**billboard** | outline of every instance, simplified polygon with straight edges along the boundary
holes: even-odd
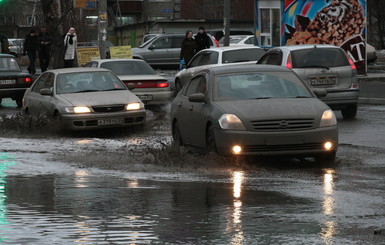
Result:
[[[281,45],[316,44],[329,44],[342,47],[355,63],[358,73],[362,74],[366,73],[366,45],[365,41],[366,35],[366,0],[282,0],[281,5],[282,14],[281,19]]]

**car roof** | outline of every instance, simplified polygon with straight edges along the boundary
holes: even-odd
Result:
[[[239,63],[229,64],[225,66],[215,66],[207,68],[201,70],[207,70],[211,72],[216,75],[227,74],[232,73],[237,74],[235,73],[252,72],[292,72],[291,70],[285,67],[273,65],[257,65],[256,63],[252,63],[248,62],[249,63]]]
[[[315,48],[332,48],[341,49],[338,47],[333,45],[327,44],[305,44],[301,45],[293,45],[277,47],[275,48],[281,49],[285,49],[291,51],[304,49]]]
[[[227,46],[215,47],[207,49],[206,50],[223,51],[234,50],[251,49],[262,49],[262,48],[258,46],[254,46],[250,45],[249,46],[243,45],[233,45],[231,46]]]
[[[110,70],[102,68],[98,68],[82,67],[76,67],[72,68],[67,68],[55,69],[47,71],[48,72],[52,72],[56,74],[62,74],[82,72],[95,72],[106,71],[110,72]]]

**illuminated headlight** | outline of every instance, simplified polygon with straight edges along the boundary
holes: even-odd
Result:
[[[141,108],[141,104],[139,103],[131,103],[127,105],[126,106],[126,110],[137,110]]]
[[[246,130],[242,122],[236,115],[230,114],[223,114],[219,119],[218,121],[220,126],[222,129],[239,130]]]
[[[324,111],[322,116],[321,118],[320,127],[324,127],[333,126],[337,124],[337,121],[333,111],[331,110],[327,110],[325,111]]]
[[[88,107],[84,106],[77,106],[73,107],[66,107],[65,110],[66,112],[71,113],[90,113],[91,111],[92,110]]]
[[[332,142],[328,141],[323,144],[324,148],[326,151],[330,151],[330,150],[334,149],[334,144]]]
[[[243,151],[242,150],[241,146],[237,145],[236,145],[232,147],[232,150],[233,154],[239,154]]]

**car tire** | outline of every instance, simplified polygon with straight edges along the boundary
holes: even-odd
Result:
[[[216,154],[217,150],[215,140],[215,138],[214,131],[212,125],[209,125],[208,129],[207,127],[206,138],[206,146],[207,152],[215,152]]]
[[[357,111],[357,105],[355,104],[351,105],[349,105],[341,109],[341,113],[344,119],[352,119],[356,117]]]
[[[179,127],[177,122],[174,122],[172,129],[173,146],[175,147],[179,147],[183,145],[183,143]]]
[[[334,151],[332,152],[330,152],[318,155],[315,158],[316,162],[322,164],[334,164],[335,162],[336,156],[336,152]]]
[[[19,97],[15,99],[17,106],[17,108],[21,108],[22,106],[23,97]]]

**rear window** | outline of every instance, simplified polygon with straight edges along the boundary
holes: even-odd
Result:
[[[222,63],[234,63],[238,62],[257,61],[265,52],[265,51],[261,49],[248,49],[244,48],[246,49],[231,50],[223,52],[222,59]]]
[[[292,60],[293,68],[304,68],[325,67],[330,67],[349,66],[349,62],[343,50],[335,48],[312,48],[310,49],[296,50],[291,52],[291,56]]]
[[[157,73],[148,65],[149,64],[143,62],[127,61],[114,61],[112,62],[106,62],[101,64],[101,67],[104,68],[111,70],[115,75],[153,75]]]

